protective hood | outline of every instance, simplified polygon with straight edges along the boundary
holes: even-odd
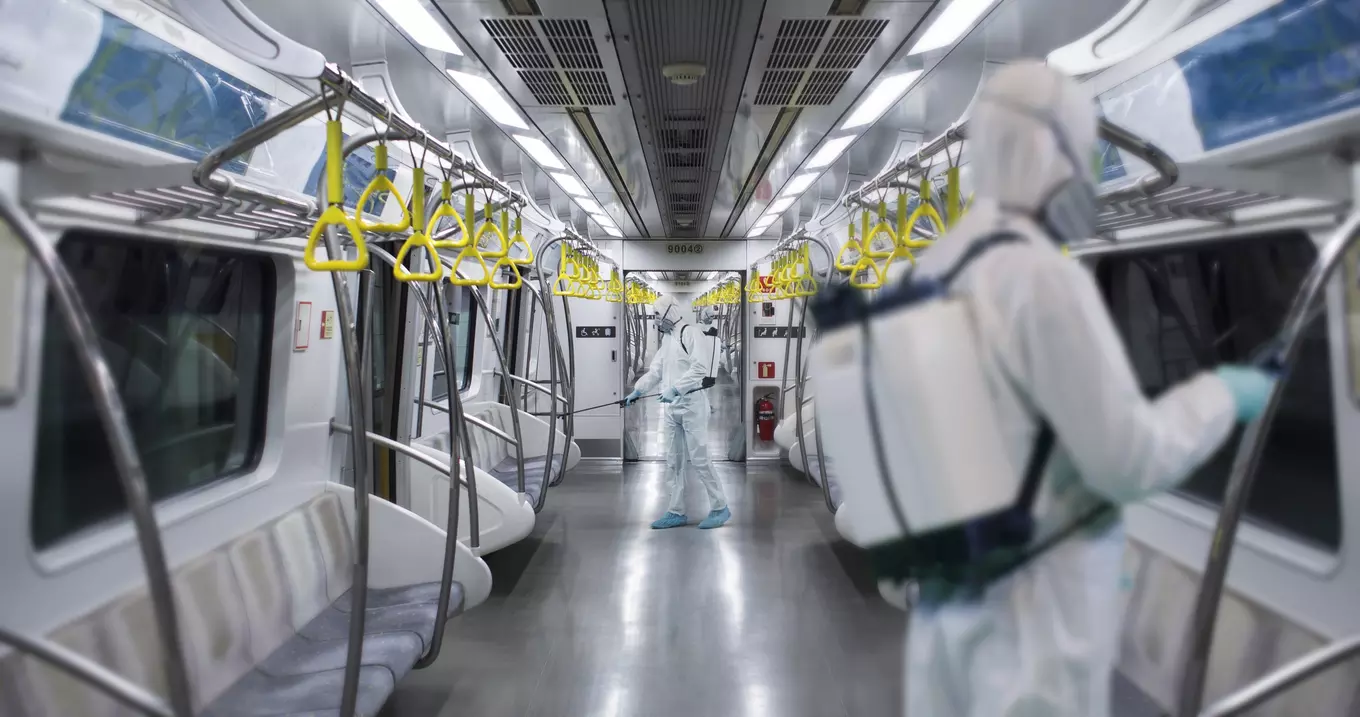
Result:
[[[1092,99],[1071,79],[1037,61],[1025,61],[1008,66],[991,77],[984,87],[969,125],[968,152],[977,198],[992,200],[1004,209],[1029,214],[1037,214],[1064,183],[1076,176],[1093,186],[1095,181],[1091,159],[1097,135],[1097,119]]]
[[[662,295],[652,307],[656,318],[656,327],[663,333],[669,333],[686,323],[684,318],[685,310],[671,295]]]

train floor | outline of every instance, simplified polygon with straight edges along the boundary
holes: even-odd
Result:
[[[574,717],[692,717],[696,715],[808,717],[891,715],[900,711],[901,655],[906,615],[881,601],[858,552],[839,538],[819,489],[772,466],[716,463],[735,516],[727,526],[707,532],[690,526],[655,532],[648,524],[665,512],[664,463],[584,463],[550,492],[533,534],[520,543],[486,557],[495,579],[489,601],[450,623],[442,654],[432,667],[408,675],[383,713],[391,717]],[[702,490],[694,483],[688,493],[692,523],[701,518]]]
[[[892,717],[901,713],[902,648],[907,616],[880,599],[861,553],[839,537],[819,489],[788,469],[759,464],[715,463],[733,509],[733,521],[718,530],[700,531],[694,526],[654,531],[648,524],[665,511],[664,463],[586,462],[550,491],[533,533],[523,541],[485,558],[495,577],[489,601],[450,623],[442,654],[432,667],[407,675],[383,713],[383,717],[695,717]],[[1115,678],[1114,717],[1160,717],[1160,713],[1121,678]],[[687,496],[692,524],[702,515],[703,491],[693,483]]]

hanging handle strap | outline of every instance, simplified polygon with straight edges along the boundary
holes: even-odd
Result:
[[[360,195],[354,216],[356,224],[364,231],[383,233],[394,233],[404,231],[412,226],[412,212],[407,209],[405,201],[388,175],[388,149],[385,143],[380,143],[374,147],[375,166],[376,174]],[[400,208],[402,216],[400,221],[395,223],[367,223],[364,218],[365,209],[373,196],[386,191]],[[418,180],[415,186],[423,191]]]
[[[333,119],[326,122],[326,176],[328,205],[310,231],[304,251],[304,263],[311,271],[361,271],[367,267],[369,259],[368,250],[361,231],[353,219],[343,210],[344,194],[343,162],[342,157],[343,135],[340,119]],[[329,226],[340,226],[346,230],[357,249],[356,257],[352,261],[337,257],[320,260],[315,257],[315,251],[321,240],[323,231]]]

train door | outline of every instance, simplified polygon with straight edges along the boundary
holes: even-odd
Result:
[[[600,300],[571,298],[569,314],[561,311],[558,316],[558,331],[570,344],[570,350],[574,352],[573,410],[582,411],[574,416],[574,438],[584,457],[602,457],[617,458],[620,454],[619,444],[621,408],[613,403],[622,398],[620,365],[623,360],[620,325],[623,304]]]

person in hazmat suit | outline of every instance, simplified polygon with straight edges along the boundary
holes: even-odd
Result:
[[[1067,242],[1095,236],[1097,118],[1091,98],[1075,82],[1040,63],[1028,61],[1007,66],[987,81],[970,120],[968,146],[975,199],[973,209],[923,256],[913,273],[933,276],[956,264],[970,245],[1000,232],[1015,232],[1021,239],[995,246],[967,264],[950,288],[969,297],[983,366],[1011,464],[1025,466],[1045,420],[1054,439],[1034,503],[1034,545],[1070,528],[1102,502],[1122,506],[1177,485],[1223,444],[1238,421],[1251,421],[1264,409],[1275,379],[1252,366],[1228,365],[1193,376],[1152,400],[1145,398],[1092,276],[1060,250]],[[1107,717],[1125,597],[1121,594],[1124,535],[1115,509],[970,596],[952,595],[947,586],[918,584],[907,638],[906,717]]]
[[[708,452],[709,403],[705,389],[712,385],[711,364],[715,356],[716,330],[691,325],[684,319],[684,311],[670,295],[663,295],[654,306],[657,326],[663,337],[646,373],[637,382],[634,389],[624,400],[626,406],[657,388],[661,389],[660,401],[667,406],[664,419],[668,445],[666,462],[669,487],[668,511],[651,525],[655,529],[679,527],[688,524],[684,496],[687,468],[692,470],[708,494],[710,513],[698,524],[701,529],[717,528],[730,520],[731,515],[722,486],[714,471]]]

